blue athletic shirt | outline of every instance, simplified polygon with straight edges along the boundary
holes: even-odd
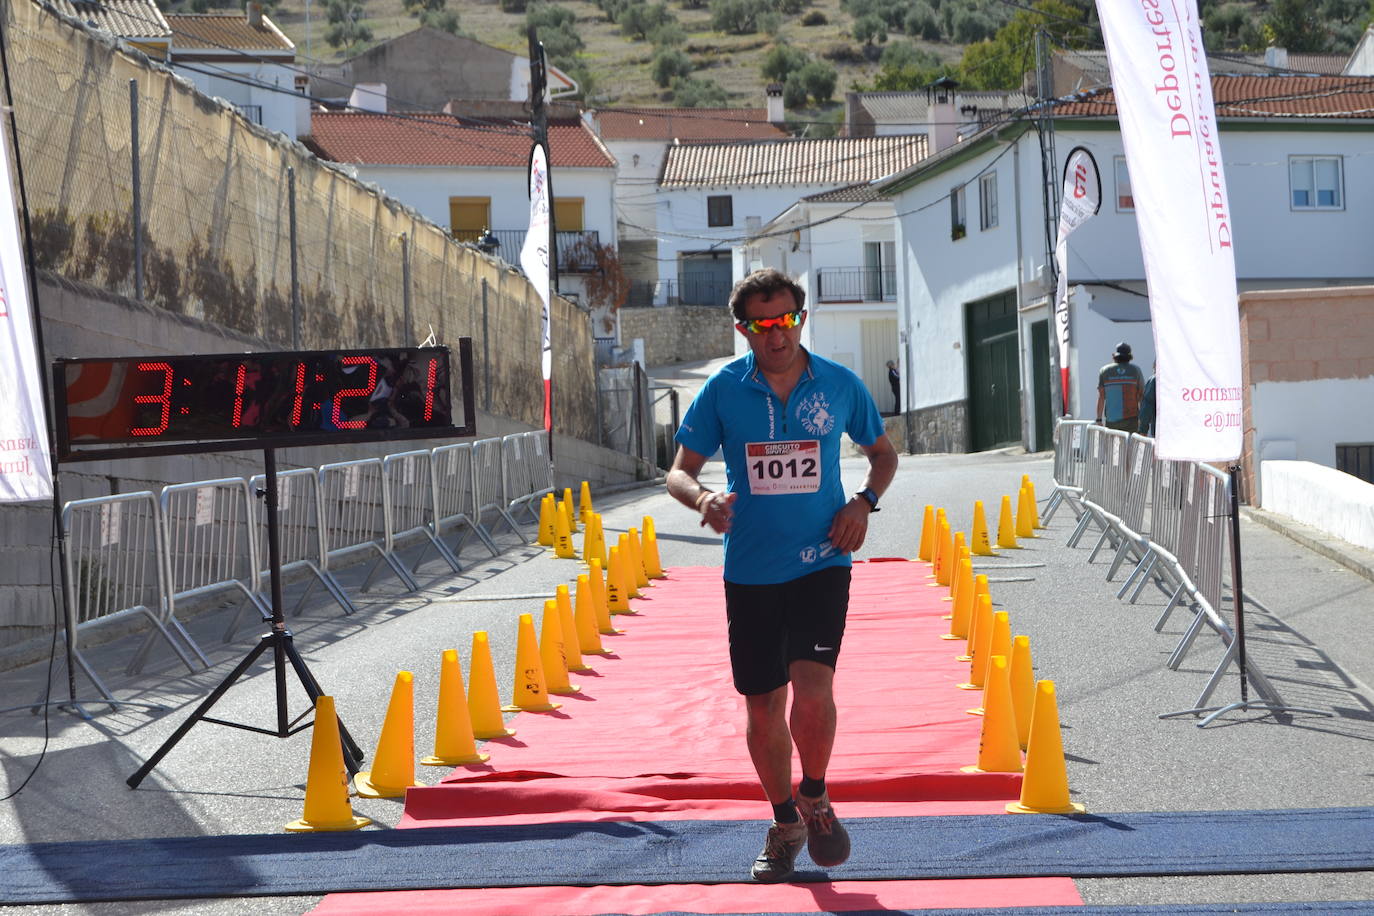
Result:
[[[688,409],[675,438],[680,445],[708,457],[722,447],[727,470],[727,492],[737,493],[731,529],[724,535],[724,579],[737,584],[777,584],[826,568],[851,565],[850,555],[833,549],[827,537],[833,517],[848,499],[840,477],[839,453],[842,432],[860,446],[870,446],[885,432],[877,406],[858,376],[846,367],[808,352],[809,363],[784,406],[755,365],[752,352],[723,366],[709,378]]]

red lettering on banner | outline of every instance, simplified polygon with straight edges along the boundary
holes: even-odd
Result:
[[[1170,119],[1170,127],[1171,137],[1191,136],[1191,125],[1187,117],[1181,113],[1173,115]]]

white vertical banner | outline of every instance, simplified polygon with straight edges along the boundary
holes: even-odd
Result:
[[[42,392],[43,378],[36,346],[35,327],[36,316],[30,301],[18,222],[18,210],[11,177],[10,148],[6,119],[0,115],[0,502],[26,502],[52,498],[52,473]]]
[[[1063,415],[1069,415],[1069,365],[1070,319],[1067,268],[1067,239],[1071,233],[1099,211],[1101,199],[1101,182],[1095,158],[1085,147],[1074,147],[1066,159],[1058,225],[1056,249],[1057,288],[1055,302],[1055,326],[1057,332]]]
[[[1158,369],[1156,455],[1177,460],[1226,461],[1241,455],[1242,373],[1232,225],[1210,78],[1199,28],[1196,0],[1098,0],[1098,12],[1107,49],[1120,127],[1130,176],[1149,294]]]
[[[544,428],[551,431],[551,329],[550,306],[550,206],[547,158],[544,146],[536,142],[531,152],[529,167],[529,190],[530,206],[529,225],[520,256],[521,266],[527,278],[536,287],[542,302],[541,329],[541,362],[544,384]]]

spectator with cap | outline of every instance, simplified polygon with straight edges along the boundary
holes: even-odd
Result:
[[[1112,429],[1133,432],[1137,431],[1139,407],[1144,391],[1144,380],[1142,371],[1132,363],[1132,350],[1128,343],[1120,342],[1113,352],[1113,362],[1102,367],[1099,373],[1096,422]]]

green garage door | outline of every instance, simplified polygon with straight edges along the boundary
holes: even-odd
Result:
[[[1017,338],[1017,319],[1014,293],[1010,292],[966,305],[967,359],[969,379],[969,422],[971,451],[979,451],[1016,444],[1021,440],[1019,369]]]

